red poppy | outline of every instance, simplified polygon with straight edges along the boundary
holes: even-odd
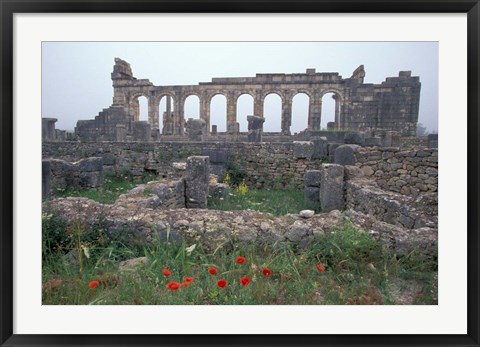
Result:
[[[192,277],[186,277],[181,285],[182,286],[187,287],[192,283],[194,282],[194,278]]]
[[[163,269],[162,271],[164,276],[167,277],[168,277],[172,274],[171,273],[168,269]]]
[[[236,263],[241,264],[245,263],[245,258],[241,256],[236,258]]]
[[[215,266],[214,268],[213,266],[209,268],[208,271],[211,275],[215,275],[217,274],[217,270]]]
[[[322,273],[326,271],[324,269],[322,265],[323,264],[318,263],[317,265],[316,263],[316,266],[319,272],[323,272]]]
[[[167,285],[168,289],[172,290],[174,291],[179,289],[182,285],[180,283],[176,282],[169,282]]]
[[[222,279],[223,280],[219,280],[217,283],[217,286],[221,288],[225,288],[227,284],[227,281]]]
[[[262,271],[263,275],[266,277],[267,277],[271,276],[272,272],[270,269],[266,268],[265,267]]]
[[[100,284],[99,281],[95,280],[93,281],[91,281],[88,285],[89,288],[91,289],[95,289]]]
[[[246,277],[242,277],[240,280],[241,283],[244,287],[248,285],[251,281],[250,279]]]

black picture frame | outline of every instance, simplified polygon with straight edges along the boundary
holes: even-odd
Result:
[[[362,1],[344,0],[302,0],[298,1],[242,0],[223,1],[211,0],[142,0],[138,1],[84,0],[74,2],[66,0],[0,0],[2,36],[1,41],[1,97],[0,102],[2,110],[0,121],[1,154],[0,187],[0,218],[1,222],[0,241],[0,292],[0,346],[68,346],[111,346],[115,345],[150,346],[229,345],[233,346],[306,345],[359,346],[363,345],[408,346],[479,346],[479,218],[478,207],[479,187],[479,102],[479,26],[480,5],[478,0],[422,0],[400,1],[374,0]],[[13,155],[13,14],[18,13],[105,13],[109,12],[123,13],[172,13],[176,12],[207,13],[251,12],[264,13],[442,13],[467,13],[468,32],[468,159],[468,290],[467,335],[462,335],[175,335],[13,335],[13,229],[13,184],[14,180]]]

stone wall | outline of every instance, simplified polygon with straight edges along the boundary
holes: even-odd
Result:
[[[399,193],[405,195],[417,196],[421,193],[430,192],[437,192],[438,188],[438,149],[417,149],[381,148],[376,147],[372,148],[358,147],[354,153],[356,162],[353,164],[360,169],[359,175],[369,179],[373,180],[383,189]]]
[[[53,159],[43,160],[42,165],[42,184],[45,188],[45,193],[42,195],[45,197],[49,195],[51,190],[71,188],[92,188],[101,186],[103,182],[103,159],[100,157],[92,157],[84,159],[72,163],[61,159]]]
[[[200,142],[142,143],[86,142],[70,142],[56,143],[44,142],[42,148],[43,158],[57,158],[69,161],[76,161],[86,157],[97,156],[103,158],[103,166],[104,172],[115,173],[121,173],[126,170],[136,176],[140,176],[147,172],[157,174],[161,177],[178,177],[177,173],[172,164],[176,162],[186,162],[187,157],[199,155],[210,155],[211,168],[217,173],[225,172],[222,168],[228,166],[244,176],[246,184],[250,187],[261,188],[276,188],[295,187],[303,189],[303,176],[306,169],[318,169],[321,163],[319,159],[312,160],[306,153],[299,157],[296,148],[299,144],[289,143],[204,143]]]

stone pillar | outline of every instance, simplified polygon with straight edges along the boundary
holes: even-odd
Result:
[[[309,109],[308,128],[311,129],[320,129],[321,120],[321,116],[322,102],[321,97],[320,97],[317,92],[314,97],[310,98]]]
[[[319,204],[320,200],[320,186],[321,170],[306,170],[304,176],[304,198],[306,202]]]
[[[137,122],[132,122],[132,132],[133,138],[135,141],[142,142],[150,142],[151,140],[151,127],[149,123],[145,121],[135,121]]]
[[[211,135],[217,135],[217,125],[212,125]]]
[[[148,121],[150,124],[152,128],[159,128],[159,105],[154,105],[156,104],[155,100],[157,99],[153,96],[149,96],[151,97],[148,100]]]
[[[263,124],[265,122],[265,118],[257,116],[249,115],[248,117],[247,115],[248,127],[248,142],[262,142]]]
[[[322,212],[329,212],[333,210],[343,210],[345,206],[344,181],[344,168],[342,165],[330,164],[323,164],[321,169],[320,180],[320,203]]]
[[[209,183],[209,156],[193,156],[187,158],[186,169],[185,188],[186,208],[207,208],[207,202]]]
[[[153,142],[158,142],[160,139],[160,130],[157,128],[152,128],[151,131],[151,138]]]
[[[48,141],[54,141],[56,138],[55,126],[55,122],[57,122],[57,118],[42,118],[42,139]]]
[[[286,100],[282,100],[282,123],[281,125],[282,129],[282,133],[285,135],[291,135],[290,130],[292,118],[292,99],[287,99],[286,97]]]
[[[200,116],[205,122],[205,134],[208,136],[210,133],[210,101],[207,96],[202,96],[202,98],[200,102],[201,105]]]
[[[188,135],[188,139],[191,141],[203,141],[203,138],[206,131],[206,124],[205,120],[201,119],[195,119],[189,118],[186,124],[187,131]]]
[[[332,97],[335,101],[335,128],[340,129],[340,106],[341,108],[340,102],[340,98],[335,94],[333,94]],[[328,123],[327,126],[328,128]]]
[[[182,94],[177,97],[177,101],[175,107],[175,112],[173,126],[173,134],[176,135],[183,135],[184,133],[184,126],[185,122],[184,117],[184,103],[185,101]]]
[[[139,102],[138,98],[134,98],[136,99],[132,100],[130,110],[133,121],[139,121],[140,115],[140,109]]]
[[[231,94],[229,94],[227,98],[227,133],[232,134],[234,134],[238,132],[237,119],[237,100],[235,96]]]
[[[253,113],[255,116],[259,116],[263,117],[263,111],[264,113],[263,104],[263,100],[261,96],[260,92],[257,92],[254,99],[254,108]]]
[[[124,124],[117,124],[115,130],[116,142],[125,142],[126,140],[126,134],[127,136],[126,128]]]
[[[51,164],[49,160],[42,160],[42,199],[44,199],[48,198],[51,194]]]

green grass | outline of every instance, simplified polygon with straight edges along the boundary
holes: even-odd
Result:
[[[398,287],[396,291],[408,293],[408,283],[413,280],[420,285],[420,291],[411,295],[411,302],[417,304],[436,304],[436,259],[429,259],[417,251],[399,259],[368,234],[346,224],[338,232],[326,234],[318,238],[312,246],[305,250],[299,249],[292,243],[283,247],[259,246],[244,248],[238,247],[230,251],[223,249],[213,252],[205,251],[199,244],[189,253],[190,244],[166,244],[156,240],[142,248],[130,249],[117,239],[105,242],[100,233],[95,237],[89,236],[89,257],[84,259],[82,274],[77,263],[66,255],[68,248],[60,250],[51,247],[45,250],[42,270],[43,284],[43,304],[108,304],[117,305],[140,304],[156,305],[185,304],[237,305],[332,304],[393,304],[398,293],[393,293],[391,283],[401,282],[406,288]],[[118,268],[119,260],[144,256],[148,260],[134,270],[121,273]],[[182,282],[185,277],[194,277],[194,282],[188,287],[182,287],[177,291],[168,290],[167,285],[170,281]],[[44,219],[44,236],[59,228],[58,221],[51,217]],[[98,280],[100,284],[95,290],[88,287],[88,282]],[[248,277],[252,282],[244,287],[240,282],[242,276]],[[219,288],[216,282],[221,279],[228,281],[226,288]],[[262,273],[263,268],[271,269],[272,275],[266,278]],[[207,269],[214,265],[218,272],[215,276],[210,274]],[[167,278],[161,273],[164,268],[171,270],[171,276]],[[244,264],[236,264],[237,256],[243,256],[246,260]],[[321,264],[326,272],[319,272],[316,264]],[[96,230],[87,231],[84,235],[95,234]],[[75,243],[70,243],[71,250]]]
[[[111,204],[115,202],[121,194],[123,194],[136,187],[140,183],[145,183],[156,178],[153,176],[144,176],[135,181],[134,177],[127,173],[120,175],[105,175],[103,185],[97,188],[91,188],[79,189],[69,188],[55,191],[54,195],[58,197],[83,197],[88,198],[103,204]]]
[[[250,190],[245,194],[240,194],[233,190],[230,196],[223,198],[209,198],[207,205],[209,209],[228,211],[241,210],[246,210],[248,209],[256,211],[270,213],[277,216],[285,215],[291,213],[297,213],[302,210],[309,209],[318,212],[319,208],[318,204],[313,204],[305,202],[304,198],[304,194],[302,190]]]

